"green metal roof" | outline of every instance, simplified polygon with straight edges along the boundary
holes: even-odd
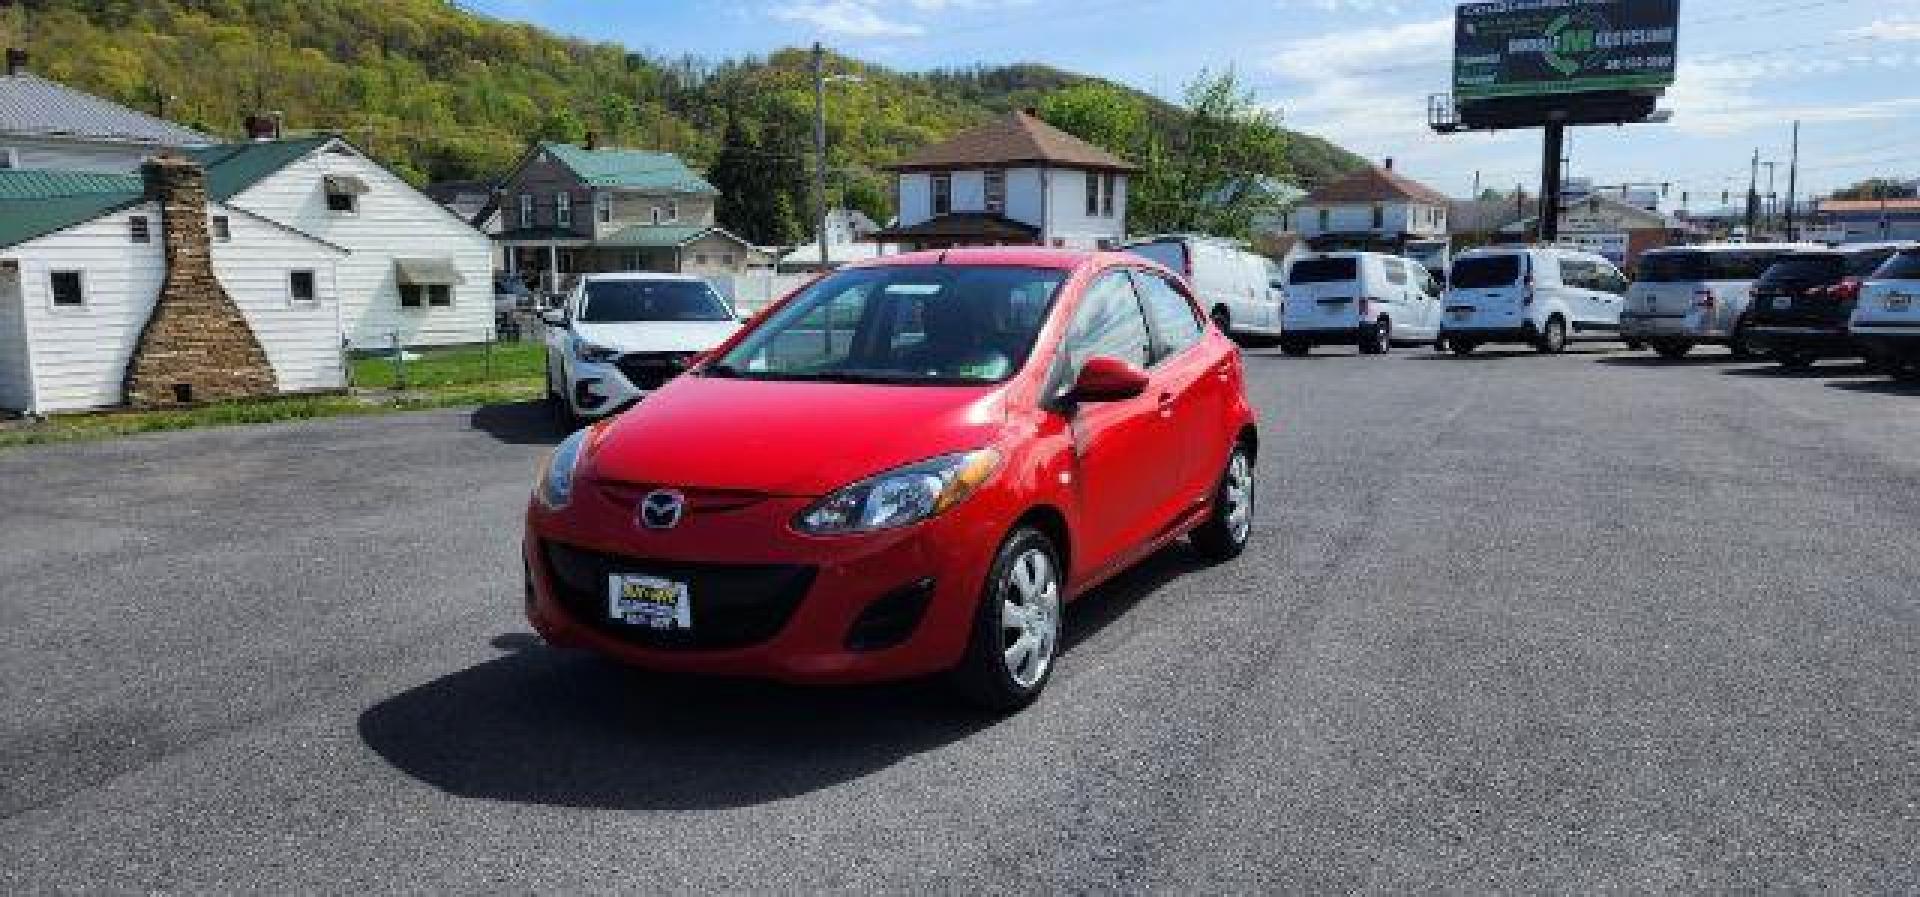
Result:
[[[10,247],[64,229],[140,202],[145,194],[141,179],[135,176],[56,171],[0,169],[0,248]]]
[[[587,149],[569,144],[545,142],[539,147],[571,170],[590,186],[611,187],[718,195],[719,191],[672,153],[619,149]]]
[[[305,157],[336,138],[324,135],[297,139],[263,142],[225,144],[211,147],[188,149],[182,152],[207,169],[210,200],[223,203],[269,176]]]
[[[637,225],[625,228],[595,242],[599,246],[654,248],[664,248],[680,246],[699,238],[715,228],[703,226]]]

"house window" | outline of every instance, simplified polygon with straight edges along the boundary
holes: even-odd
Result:
[[[135,244],[145,244],[151,242],[151,233],[149,219],[145,216],[133,216],[129,219],[131,240]]]
[[[357,212],[357,198],[355,194],[339,190],[329,189],[326,195],[327,208],[331,212],[349,214]]]
[[[428,304],[437,307],[446,307],[452,304],[451,286],[447,284],[429,284],[426,288]]]
[[[1115,217],[1115,209],[1118,178],[1114,173],[1107,173],[1102,176],[1102,187],[1103,193],[1101,201],[1101,213],[1103,217]]]
[[[694,256],[694,263],[697,265],[706,265],[709,257],[703,253],[696,253]]]
[[[572,218],[572,196],[568,193],[563,192],[555,194],[555,214],[557,227],[571,227],[573,223]]]
[[[521,229],[534,227],[535,207],[535,198],[530,194],[520,194],[519,199],[519,216]]]
[[[948,172],[931,175],[931,191],[932,215],[936,216],[947,215],[952,211],[952,176]]]
[[[1383,206],[1377,204],[1372,207],[1372,228],[1378,230],[1384,228],[1385,211]]]
[[[736,256],[731,253],[726,253],[721,256],[722,264],[730,267],[736,264]]]
[[[1318,231],[1324,233],[1331,230],[1330,221],[1330,210],[1324,208],[1317,211]]]
[[[613,219],[613,199],[611,194],[605,193],[600,193],[595,195],[596,220],[602,224],[610,224]]]
[[[666,221],[669,223],[678,223],[680,216],[679,208],[677,200],[669,200],[666,209]]]
[[[664,217],[664,210],[658,206],[654,206],[650,208],[650,220],[653,225],[659,225],[663,223]]]
[[[984,207],[986,212],[996,214],[1004,214],[1006,199],[1006,173],[1001,170],[992,170],[985,173],[984,182]]]
[[[317,297],[315,273],[309,270],[291,271],[289,277],[289,293],[291,301],[298,303],[311,303],[317,301]]]
[[[1085,217],[1098,217],[1100,207],[1100,176],[1093,172],[1087,172],[1083,175],[1085,183]]]
[[[624,269],[630,271],[640,271],[645,269],[645,257],[644,253],[637,251],[628,251],[624,257]]]
[[[229,216],[212,216],[211,221],[211,231],[215,240],[219,242],[231,242],[232,238]]]
[[[8,147],[0,147],[0,169],[10,169],[19,167],[17,152],[14,148]]]
[[[404,308],[418,308],[422,307],[423,289],[421,284],[403,283],[399,285],[400,305]]]
[[[80,271],[53,271],[51,276],[52,304],[56,307],[80,307],[85,305],[84,277]]]

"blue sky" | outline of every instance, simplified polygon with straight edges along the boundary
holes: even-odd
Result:
[[[1538,182],[1538,132],[1439,137],[1425,130],[1425,97],[1446,90],[1450,69],[1453,3],[1434,0],[1077,0],[645,0],[462,0],[469,8],[567,33],[659,52],[722,57],[802,45],[817,39],[848,55],[901,69],[1033,61],[1113,79],[1172,99],[1200,68],[1232,65],[1292,127],[1318,134],[1371,158],[1394,156],[1401,171],[1454,194],[1469,193],[1477,173],[1489,187]],[[1672,182],[1672,205],[1689,191],[1694,209],[1718,204],[1721,190],[1744,191],[1752,152],[1778,162],[1777,190],[1785,196],[1790,120],[1802,118],[1802,188],[1823,191],[1873,175],[1920,176],[1920,62],[1920,0],[1682,0],[1681,77],[1663,105],[1675,112],[1672,124],[1573,130],[1572,173],[1601,183]]]

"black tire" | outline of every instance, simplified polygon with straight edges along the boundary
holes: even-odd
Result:
[[[1896,380],[1903,383],[1920,383],[1920,362],[1905,362],[1894,368],[1890,375]]]
[[[1477,343],[1456,338],[1447,339],[1447,348],[1457,356],[1464,357],[1472,355],[1478,347]]]
[[[1389,353],[1391,349],[1391,324],[1389,319],[1381,318],[1370,326],[1363,326],[1359,347],[1360,354],[1373,355],[1381,355]]]
[[[1670,360],[1678,360],[1687,356],[1694,347],[1692,343],[1683,341],[1662,341],[1652,345],[1654,350],[1662,358]]]
[[[1266,335],[1243,335],[1235,338],[1236,342],[1244,348],[1253,349],[1269,349],[1279,345],[1283,342],[1283,338]]]
[[[1567,326],[1565,320],[1557,314],[1549,318],[1541,332],[1535,340],[1535,348],[1540,354],[1554,355],[1565,353],[1567,345]]]
[[[1733,358],[1737,360],[1749,360],[1759,357],[1762,353],[1754,347],[1747,332],[1747,326],[1744,322],[1736,323],[1734,330],[1729,339],[1728,348]]]
[[[1772,355],[1782,369],[1793,371],[1802,371],[1810,369],[1817,359],[1811,353],[1799,350],[1776,350]]]
[[[1209,562],[1220,563],[1234,559],[1243,553],[1251,537],[1254,515],[1257,509],[1257,478],[1254,472],[1254,457],[1245,445],[1235,445],[1218,481],[1207,520],[1191,533],[1191,542],[1196,551]],[[1236,495],[1236,491],[1244,496],[1244,509]],[[1237,514],[1244,510],[1243,518]]]
[[[957,694],[970,703],[996,713],[1006,713],[1021,709],[1034,701],[1050,679],[1058,658],[1061,616],[1059,612],[1065,574],[1059,562],[1060,553],[1050,538],[1036,528],[1028,526],[1014,530],[1004,541],[993,561],[980,599],[968,645],[961,662],[948,676],[950,684]],[[1035,679],[1023,682],[1009,670],[1007,635],[1010,631],[1001,607],[1019,593],[1015,568],[1032,552],[1039,551],[1051,566],[1055,585],[1052,618],[1054,627],[1051,639],[1044,647],[1047,661]]]
[[[1310,355],[1313,347],[1311,343],[1295,340],[1283,340],[1280,345],[1282,353],[1291,357],[1304,357]]]
[[[1630,351],[1639,351],[1646,348],[1646,344],[1642,341],[1635,339],[1622,340],[1625,348]]]

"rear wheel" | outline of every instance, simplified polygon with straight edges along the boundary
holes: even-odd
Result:
[[[1627,339],[1622,341],[1628,351],[1639,351],[1646,348],[1646,344],[1640,340],[1634,339]]]
[[[1375,355],[1387,354],[1391,349],[1391,321],[1386,318],[1382,318],[1370,326],[1363,326],[1359,349],[1362,354]]]
[[[1567,326],[1563,318],[1556,315],[1549,319],[1535,343],[1536,350],[1543,354],[1559,354],[1565,351],[1567,344]]]
[[[1474,342],[1457,338],[1449,338],[1446,345],[1455,355],[1464,357],[1473,354],[1479,345]]]
[[[1776,350],[1773,357],[1783,369],[1795,371],[1807,370],[1812,367],[1816,359],[1813,354],[1802,350]]]
[[[1303,357],[1309,355],[1312,350],[1312,344],[1301,340],[1287,340],[1283,339],[1280,345],[1281,350],[1285,355],[1295,357]]]
[[[1747,325],[1743,322],[1739,322],[1735,327],[1728,344],[1729,350],[1734,358],[1740,360],[1748,360],[1756,357],[1760,354],[1751,341],[1747,331]]]
[[[1209,515],[1205,523],[1193,531],[1191,538],[1193,546],[1206,559],[1213,562],[1223,562],[1239,556],[1246,547],[1251,535],[1256,491],[1252,455],[1244,445],[1236,445],[1218,483]]]
[[[1661,341],[1653,345],[1654,351],[1662,357],[1671,360],[1678,360],[1687,356],[1693,348],[1693,344],[1685,341]]]
[[[952,686],[967,700],[997,713],[1021,709],[1037,697],[1050,677],[1059,645],[1064,577],[1057,549],[1046,535],[1030,526],[1015,530],[1000,547],[988,576],[965,657],[951,675]]]

